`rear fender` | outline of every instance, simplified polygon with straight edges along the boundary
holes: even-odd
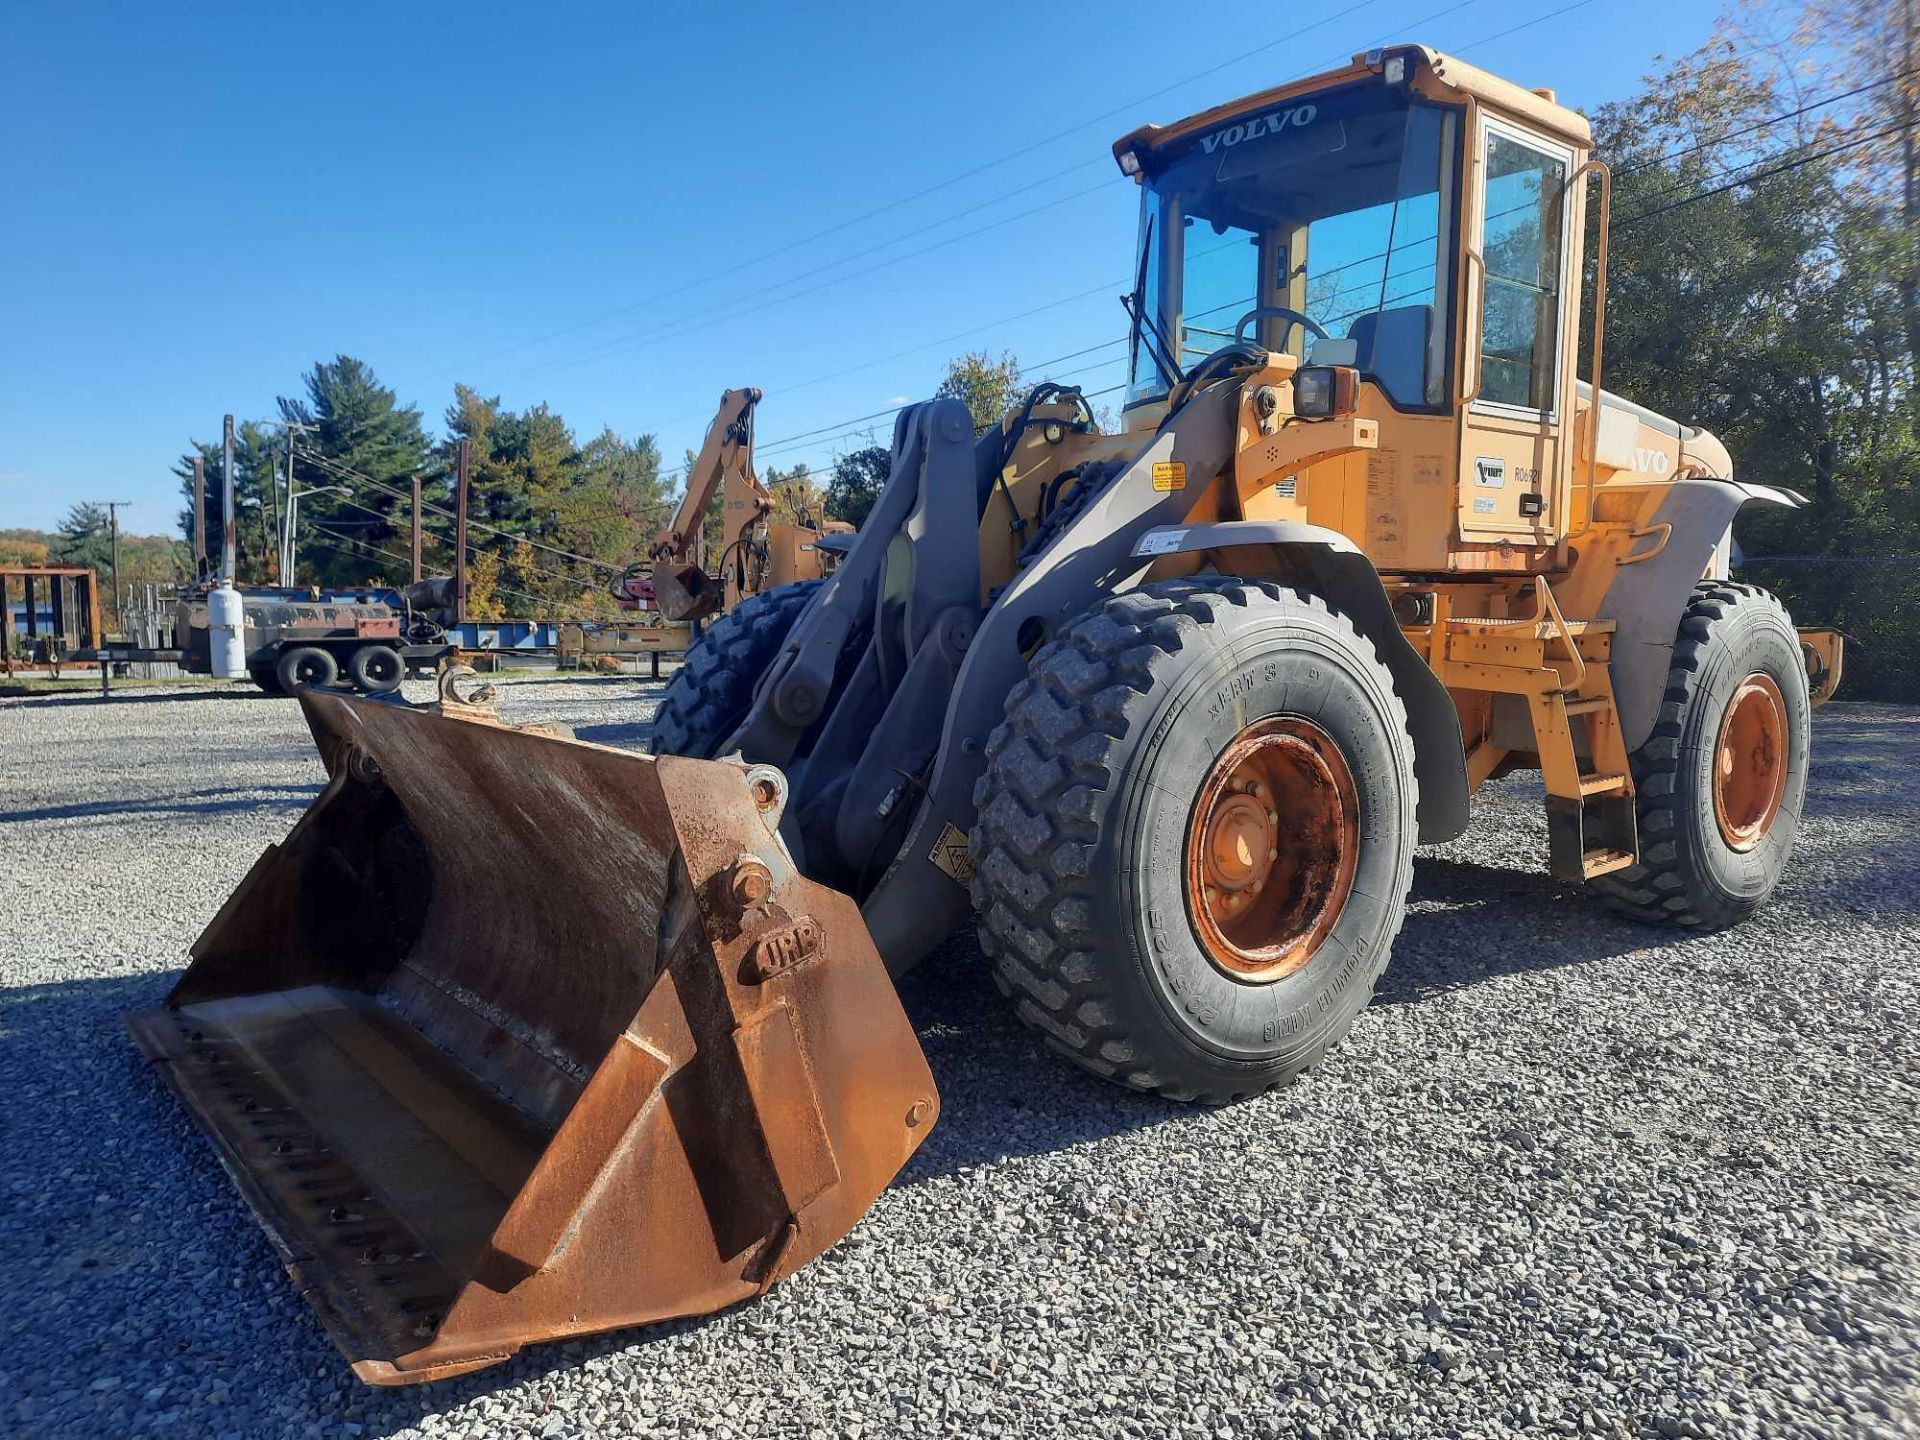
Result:
[[[1223,573],[1296,582],[1344,614],[1371,643],[1388,668],[1407,711],[1419,788],[1417,817],[1420,843],[1437,843],[1457,837],[1468,826],[1470,791],[1457,710],[1447,689],[1402,632],[1376,569],[1350,538],[1337,531],[1296,521],[1257,520],[1223,522],[1152,530],[1138,539],[1134,554],[1144,557],[1211,552],[1217,569]]]

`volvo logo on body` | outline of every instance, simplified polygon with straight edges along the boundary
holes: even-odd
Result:
[[[1204,152],[1210,154],[1223,147],[1230,148],[1247,140],[1277,134],[1288,128],[1302,128],[1312,123],[1317,116],[1317,107],[1311,103],[1255,116],[1248,120],[1230,125],[1203,138],[1201,142]]]

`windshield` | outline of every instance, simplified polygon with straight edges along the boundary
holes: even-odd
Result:
[[[1135,325],[1128,403],[1160,398],[1169,386],[1155,352],[1184,370],[1233,339],[1238,325],[1255,307],[1269,307],[1244,331],[1248,339],[1311,363],[1354,365],[1404,409],[1441,405],[1445,398],[1451,246],[1457,142],[1457,111],[1417,102],[1397,89],[1372,82],[1248,115],[1193,139],[1169,161],[1157,155],[1143,184],[1139,300],[1149,326]]]

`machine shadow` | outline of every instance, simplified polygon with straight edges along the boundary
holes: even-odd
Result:
[[[207,1305],[152,1318],[186,1366],[219,1365],[232,1337],[229,1307],[236,1291],[273,1296],[288,1284],[264,1235],[249,1220],[212,1152],[135,1050],[122,1025],[127,1011],[159,1002],[178,976],[171,971],[0,990],[0,1082],[9,1092],[15,1133],[59,1137],[77,1167],[102,1154],[150,1154],[156,1170],[138,1179],[193,1198],[181,1211],[128,1203],[113,1227],[47,1231],[0,1212],[0,1239],[52,1266],[88,1265],[89,1283],[121,1291],[125,1311],[140,1311],[150,1271],[185,1246],[200,1249],[209,1205],[232,1220],[218,1232],[250,1238],[220,1262],[232,1283],[206,1288]],[[1091,1077],[1044,1049],[994,987],[971,933],[956,937],[901,983],[901,997],[941,1088],[943,1117],[896,1183],[910,1187],[969,1169],[1066,1149],[1165,1124],[1208,1124],[1209,1112],[1129,1092]],[[1543,876],[1425,856],[1417,863],[1412,912],[1374,1003],[1415,1004],[1496,977],[1612,957],[1662,944],[1663,933],[1614,917]],[[354,1414],[369,1436],[389,1436],[446,1409],[618,1352],[646,1348],[716,1321],[710,1316],[531,1347],[502,1366],[424,1387],[353,1390]],[[342,1363],[307,1306],[278,1307],[268,1376],[320,1415],[337,1412]],[[83,1068],[128,1097],[120,1105],[88,1108],[82,1124],[70,1076],[76,1039],[86,1051]],[[31,1307],[31,1274],[0,1282],[0,1299]],[[98,1336],[75,1333],[67,1350],[76,1355],[97,1352]],[[99,1252],[123,1258],[95,1264]]]
[[[248,786],[238,790],[228,787],[190,791],[178,794],[88,802],[0,811],[0,825],[135,815],[206,816],[273,810],[294,815],[308,807],[323,787],[317,784],[268,784]]]
[[[267,702],[284,700],[288,697],[269,694],[246,683],[160,694],[137,691],[115,691],[103,700],[95,678],[87,689],[70,692],[22,691],[10,694],[0,688],[0,698],[24,701],[48,708],[103,704],[127,705],[187,703],[216,700],[223,701]],[[192,684],[192,680],[183,680],[181,684]]]

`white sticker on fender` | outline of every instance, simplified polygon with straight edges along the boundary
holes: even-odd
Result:
[[[1187,533],[1187,527],[1153,529],[1141,535],[1132,552],[1134,556],[1162,555],[1178,551]]]

